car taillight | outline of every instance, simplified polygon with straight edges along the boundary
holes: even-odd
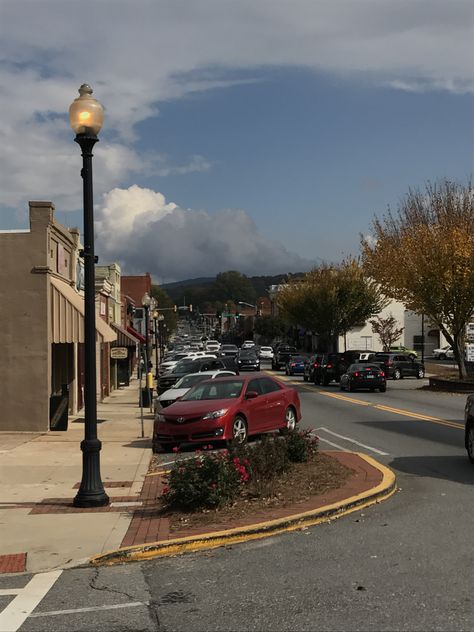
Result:
[[[359,377],[359,373],[358,372],[354,372],[353,375],[355,377]]]
[[[313,363],[313,368],[316,368],[320,365],[318,363]]]
[[[329,364],[326,365],[326,368],[332,368],[333,365],[329,363]]]
[[[296,366],[296,363],[291,363],[291,366],[294,367]]]
[[[381,376],[379,377],[384,377],[385,375],[386,374],[382,371],[380,371],[379,375]]]

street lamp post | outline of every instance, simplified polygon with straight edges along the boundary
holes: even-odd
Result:
[[[144,308],[145,316],[145,365],[146,373],[148,373],[149,367],[150,358],[149,353],[149,313],[150,307],[152,300],[148,293],[145,293],[142,298],[142,307]]]
[[[80,96],[72,103],[69,109],[70,124],[76,135],[75,140],[81,148],[83,160],[81,175],[83,180],[84,246],[82,253],[84,261],[85,282],[84,291],[85,297],[84,332],[85,381],[84,385],[85,435],[81,445],[83,456],[83,465],[82,478],[79,490],[74,500],[74,507],[93,507],[109,505],[109,497],[105,492],[100,473],[100,457],[101,443],[97,435],[96,350],[95,299],[95,266],[93,210],[92,150],[98,139],[97,135],[103,124],[103,109],[101,104],[91,96],[93,91],[89,85],[83,84],[79,89]]]
[[[158,323],[160,315],[156,308],[153,312],[154,329],[155,347],[155,379],[158,380],[159,375],[158,377],[159,353],[158,345],[159,338]]]

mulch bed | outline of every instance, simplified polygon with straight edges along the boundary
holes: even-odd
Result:
[[[326,454],[317,454],[312,460],[306,463],[293,464],[289,470],[275,480],[265,496],[256,497],[252,494],[250,489],[245,489],[240,497],[230,506],[217,509],[188,512],[168,509],[159,501],[160,506],[159,511],[160,516],[169,520],[170,533],[199,531],[208,526],[227,528],[233,524],[245,522],[249,519],[257,517],[262,520],[271,518],[274,514],[287,507],[297,510],[298,505],[302,506],[301,511],[304,511],[304,504],[313,497],[322,496],[341,487],[354,472],[351,468],[347,467],[334,458]],[[150,465],[151,472],[161,469],[158,460],[154,457]]]

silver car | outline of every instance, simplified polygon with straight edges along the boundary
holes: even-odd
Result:
[[[470,462],[474,464],[474,393],[469,395],[466,402],[465,411],[465,445]]]

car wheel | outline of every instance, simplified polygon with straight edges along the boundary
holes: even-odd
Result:
[[[425,375],[424,369],[423,368],[419,368],[416,376],[418,380],[419,379],[423,379]]]
[[[248,435],[247,424],[245,420],[241,415],[237,415],[234,420],[232,426],[232,438],[230,441],[231,444],[243,444],[247,441]]]
[[[304,382],[308,382],[308,377],[305,373],[303,376]]]
[[[466,429],[465,443],[468,457],[470,462],[474,464],[474,423],[470,423]]]
[[[289,376],[287,375],[289,375],[288,370],[289,369],[285,368],[285,375]]]
[[[414,360],[418,357],[412,354],[410,354],[409,357]]]
[[[287,433],[295,430],[296,426],[296,414],[293,408],[291,406],[287,408],[285,415],[285,419],[286,427],[281,429],[280,430],[280,434],[287,434]]]
[[[314,384],[316,385],[320,385],[321,381],[319,377],[315,376],[314,379]]]
[[[386,392],[386,386],[381,386],[383,387],[380,387],[379,391],[382,393],[382,392]]]
[[[447,359],[446,358],[446,354],[442,353],[444,354],[440,354],[438,357],[438,359],[443,360]]]
[[[340,391],[344,391],[345,389],[345,388],[341,382],[340,387]]]
[[[396,368],[393,373],[393,378],[394,380],[398,380],[401,379],[402,375],[400,369]]]
[[[324,377],[322,381],[322,383],[324,386],[328,386],[330,382],[330,380],[326,377]]]
[[[354,386],[355,385],[350,384],[349,386],[349,390],[350,392],[354,392],[356,390]]]

